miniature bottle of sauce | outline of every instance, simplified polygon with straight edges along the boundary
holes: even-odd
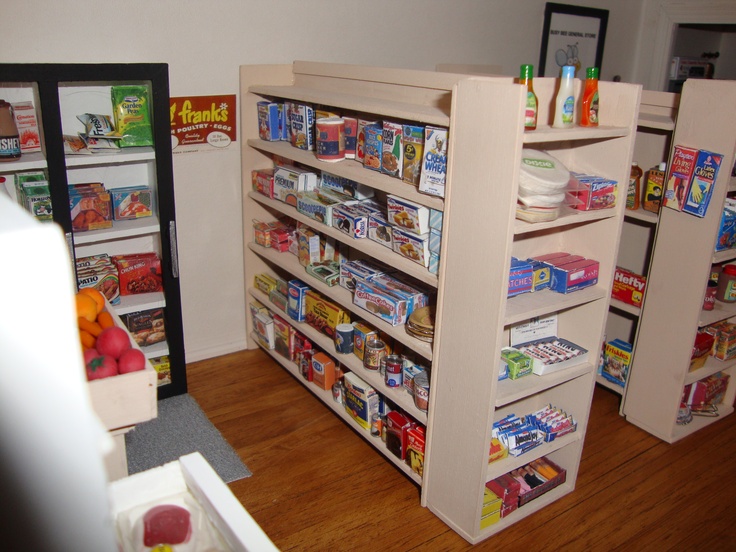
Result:
[[[716,294],[716,299],[722,302],[736,302],[736,265],[732,264],[725,264],[718,278],[718,282]]]
[[[640,189],[641,179],[643,172],[636,162],[632,163],[626,199],[626,209],[631,210],[638,210],[640,205]]]
[[[575,66],[564,66],[562,69],[562,75],[559,90],[555,102],[555,112],[552,126],[555,128],[570,128],[574,126],[574,87],[573,83],[575,70]]]
[[[21,157],[19,134],[15,121],[11,105],[4,100],[0,100],[0,162],[13,161]]]
[[[598,116],[599,104],[598,82],[599,70],[597,67],[589,67],[586,71],[586,79],[583,94],[580,125],[585,127],[598,126],[599,122]]]
[[[524,129],[527,131],[535,130],[537,126],[538,100],[533,88],[533,65],[525,64],[520,67],[520,76],[519,83],[527,86],[527,94],[524,121]]]

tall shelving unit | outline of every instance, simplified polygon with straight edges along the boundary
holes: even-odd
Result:
[[[546,124],[555,90],[555,79],[535,79],[535,89],[540,99],[540,126],[536,131],[524,134],[522,113],[527,92],[511,79],[303,62],[287,66],[241,66],[242,154],[244,220],[270,221],[284,213],[299,219],[295,209],[251,192],[250,171],[272,166],[274,154],[320,170],[325,170],[444,212],[439,274],[435,275],[374,243],[353,239],[306,219],[314,228],[345,243],[362,254],[384,261],[437,290],[434,344],[430,347],[404,333],[402,327],[390,328],[393,337],[431,363],[430,402],[426,416],[407,405],[407,412],[428,428],[423,479],[402,468],[421,488],[421,502],[471,543],[479,542],[574,490],[595,380],[597,353],[601,345],[623,214],[622,201],[613,209],[585,212],[567,211],[556,221],[533,224],[514,219],[522,147],[548,150],[571,169],[625,181],[628,175],[640,89],[637,85],[601,83],[601,127],[557,130]],[[395,119],[449,127],[449,152],[445,199],[420,194],[411,186],[364,168],[356,162],[324,163],[286,143],[259,141],[256,102],[269,98],[294,100],[370,114],[381,119]],[[551,374],[498,382],[500,349],[508,344],[511,326],[556,312],[560,335],[592,352],[586,362]],[[507,299],[510,258],[567,250],[600,261],[599,284],[564,296],[548,290]],[[480,529],[484,483],[545,454],[567,470],[567,482],[486,529]],[[552,402],[577,418],[578,431],[523,455],[488,464],[492,422],[509,413],[526,414]],[[283,253],[270,255],[254,244],[253,228],[245,224],[245,285],[250,288],[257,272],[283,273],[301,279],[353,311],[351,296],[343,290],[322,288],[297,265],[284,261]],[[347,368],[364,377],[359,364],[345,359]],[[295,367],[274,354],[279,363],[295,375]],[[385,448],[377,447],[388,460],[401,465]],[[249,288],[250,295],[270,306],[258,292]],[[321,400],[335,409],[331,395],[326,393]],[[369,433],[353,425],[357,433],[370,442]],[[387,388],[378,383],[375,389],[384,394]],[[312,338],[309,327],[300,328]]]
[[[627,420],[666,441],[672,443],[732,412],[736,390],[736,361],[721,361],[710,357],[703,368],[690,372],[689,367],[693,344],[698,328],[736,316],[736,308],[728,304],[717,302],[714,311],[702,311],[704,293],[713,264],[736,260],[736,250],[714,253],[722,209],[727,193],[735,188],[731,172],[736,144],[736,116],[731,109],[722,108],[736,103],[736,81],[689,80],[683,85],[672,144],[708,150],[722,154],[723,159],[706,217],[700,218],[666,208],[661,208],[650,265],[644,307],[640,316],[632,367],[622,400],[622,412]],[[676,421],[684,386],[721,371],[731,376],[723,402],[719,407],[719,417],[696,417],[687,425],[677,425]]]
[[[42,152],[23,155],[18,161],[0,164],[0,174],[6,175],[6,188],[14,197],[13,172],[45,170],[48,175],[54,221],[64,232],[72,258],[105,253],[112,255],[155,251],[161,259],[164,291],[124,296],[114,308],[118,316],[143,310],[163,308],[167,341],[142,348],[148,359],[167,355],[171,366],[170,382],[157,387],[157,398],[165,398],[187,392],[176,238],[176,223],[173,172],[169,127],[169,98],[168,65],[159,63],[144,64],[0,64],[0,96],[9,101],[33,101],[41,131]],[[133,147],[113,154],[65,155],[63,134],[75,134],[83,128],[75,117],[83,113],[112,114],[110,87],[116,84],[143,84],[149,87],[154,147]],[[154,216],[130,221],[114,221],[113,228],[73,233],[69,204],[69,184],[103,181],[108,189],[135,184],[148,184],[153,191]]]

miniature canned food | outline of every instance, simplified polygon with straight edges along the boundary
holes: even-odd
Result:
[[[335,339],[335,344],[336,352],[343,354],[349,354],[353,352],[354,345],[353,338],[354,328],[352,324],[338,324],[336,328]]]
[[[400,356],[391,354],[385,357],[385,365],[384,382],[388,387],[397,388],[401,387],[403,383],[403,362]]]
[[[429,385],[429,380],[427,372],[423,371],[418,374],[414,377],[414,402],[416,407],[420,410],[427,411],[428,407]]]
[[[381,360],[386,354],[386,344],[381,340],[375,339],[370,341],[366,342],[365,347],[363,362],[366,369],[374,371],[380,370]]]

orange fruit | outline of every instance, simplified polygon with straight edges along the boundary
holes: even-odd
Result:
[[[94,322],[97,317],[97,302],[89,295],[81,293],[77,293],[75,297],[77,316],[84,318],[90,322]]]
[[[97,313],[101,312],[105,306],[105,297],[101,292],[94,288],[89,287],[79,289],[79,293],[87,295],[94,299],[97,305]]]

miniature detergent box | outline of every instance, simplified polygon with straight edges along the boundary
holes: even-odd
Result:
[[[646,277],[637,274],[621,267],[616,267],[612,289],[611,297],[620,301],[634,306],[641,307],[646,284]]]
[[[700,150],[697,157],[694,168],[689,190],[684,203],[682,207],[682,211],[700,217],[704,217],[707,211],[723,156],[719,154],[706,151]]]

